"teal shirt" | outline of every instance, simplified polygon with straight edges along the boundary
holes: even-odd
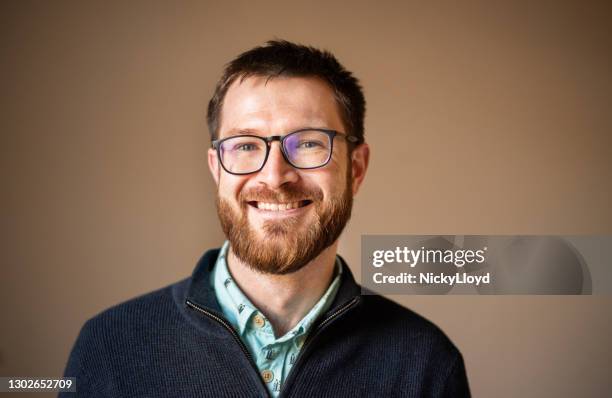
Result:
[[[237,331],[251,354],[270,393],[273,397],[277,397],[288,374],[293,365],[314,321],[329,308],[339,288],[342,269],[341,263],[337,257],[335,276],[327,290],[319,300],[300,322],[283,336],[276,338],[270,323],[264,315],[255,307],[234,282],[227,267],[226,256],[229,244],[226,240],[221,250],[211,275],[211,282],[215,290],[216,297],[224,315]]]

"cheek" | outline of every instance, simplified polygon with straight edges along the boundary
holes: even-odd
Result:
[[[351,164],[350,160],[344,152],[335,156],[330,159],[329,168],[329,174],[326,179],[327,186],[331,186],[334,192],[343,192],[345,188],[347,180],[352,175]]]
[[[332,198],[337,198],[344,193],[346,182],[346,168],[338,165],[332,165],[331,160],[327,167],[323,169],[304,177],[303,180],[306,186],[316,188],[321,190],[325,201],[328,201]]]
[[[228,175],[222,172],[219,180],[218,191],[219,196],[230,201],[235,202],[246,183],[248,179],[245,177],[243,177]]]
[[[349,154],[346,152],[347,148],[343,147],[334,147],[334,152],[333,150],[332,156],[328,165],[332,168],[334,173],[338,173],[338,175],[346,175],[347,171],[351,166],[351,160]]]

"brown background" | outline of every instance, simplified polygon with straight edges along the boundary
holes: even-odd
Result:
[[[0,7],[2,172],[2,256],[0,376],[60,376],[82,322],[107,307],[188,276],[202,251],[223,242],[213,205],[214,187],[205,163],[208,140],[203,113],[223,64],[240,52],[275,36],[331,49],[362,81],[368,102],[367,137],[372,149],[371,170],[356,201],[354,217],[342,240],[341,252],[358,274],[361,233],[450,234],[608,234],[612,232],[612,116],[612,58],[611,9],[602,2],[412,2],[256,2],[126,2],[3,1]],[[394,297],[439,324],[463,351],[474,397],[509,397],[608,396],[610,388],[612,318],[611,297]]]

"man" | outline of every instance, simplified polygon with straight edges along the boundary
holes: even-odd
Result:
[[[208,107],[208,123],[213,145],[208,154],[208,165],[218,188],[217,201],[218,215],[228,240],[220,249],[206,251],[190,278],[109,309],[86,322],[69,359],[65,375],[76,377],[78,393],[84,396],[169,397],[319,397],[366,396],[387,397],[469,397],[469,392],[462,356],[448,338],[434,325],[408,310],[378,295],[361,295],[349,268],[337,254],[338,239],[351,214],[352,198],[358,191],[367,170],[370,149],[364,141],[365,100],[358,82],[330,53],[284,41],[272,41],[240,55],[227,66]]]

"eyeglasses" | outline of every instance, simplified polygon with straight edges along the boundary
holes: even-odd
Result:
[[[254,135],[238,135],[212,141],[212,146],[217,152],[221,165],[226,172],[236,175],[243,175],[258,172],[263,168],[268,158],[272,141],[279,141],[282,154],[284,158],[289,164],[298,169],[313,169],[325,166],[331,158],[333,148],[334,136],[342,137],[351,143],[358,143],[359,139],[354,136],[346,135],[333,130],[309,128],[298,130],[282,136],[263,137]]]

